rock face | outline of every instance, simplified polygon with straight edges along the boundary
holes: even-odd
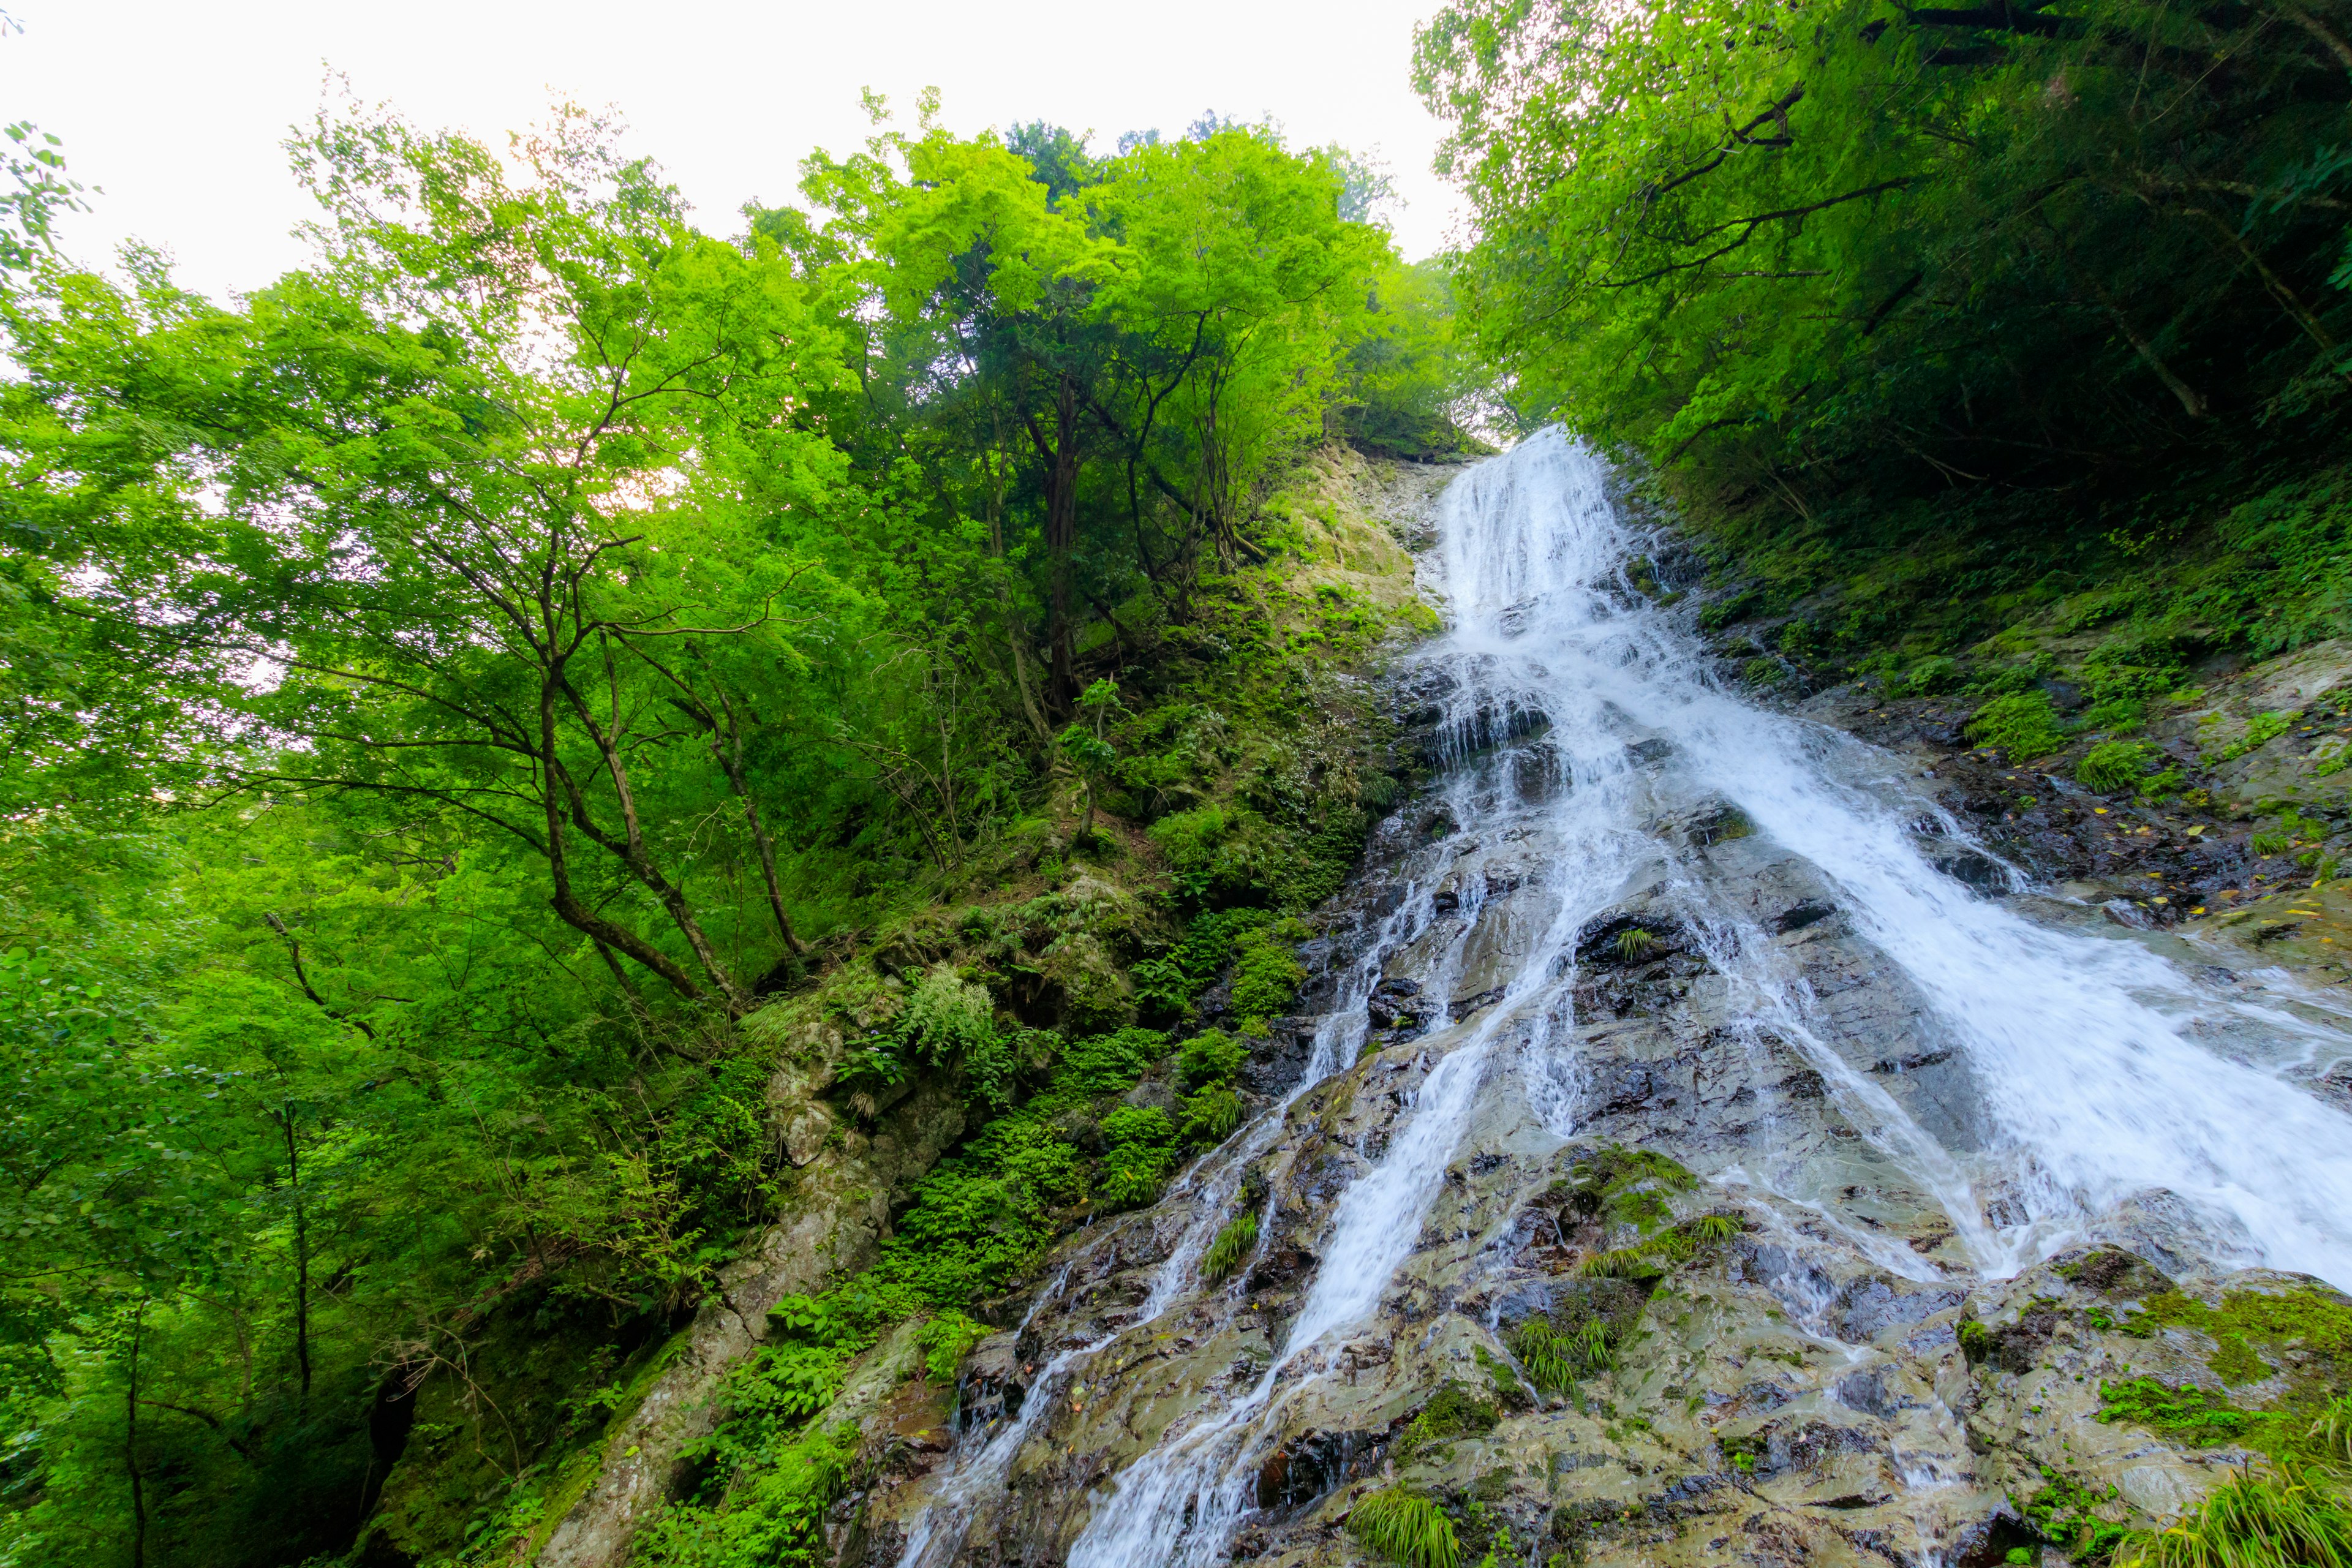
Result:
[[[954,1448],[883,1445],[840,1545],[844,1563],[1335,1563],[1363,1559],[1347,1521],[1370,1493],[1403,1486],[1444,1509],[1466,1563],[1884,1562],[1982,1568],[2023,1545],[2090,1545],[2099,1530],[2173,1516],[2249,1455],[2226,1440],[2194,1443],[2143,1394],[2247,1412],[2299,1407],[2343,1384],[2352,1303],[2313,1279],[2224,1268],[2260,1250],[2238,1220],[2157,1183],[2102,1182],[2055,1145],[2034,1145],[2017,1053],[2067,1037],[1980,1016],[2012,1004],[1985,951],[2042,962],[2034,894],[1933,810],[1813,731],[1756,726],[1700,682],[1658,697],[1690,634],[1658,628],[1654,575],[1556,565],[1570,546],[1625,558],[1622,535],[1476,555],[1477,518],[1449,517],[1445,576],[1463,630],[1395,683],[1405,741],[1445,772],[1379,828],[1369,868],[1325,917],[1307,1005],[1253,1070],[1277,1104],[1192,1167],[1156,1208],[1099,1223],[1066,1244],[968,1365]],[[1202,1268],[1208,1237],[1247,1215],[1256,1239],[1228,1273]],[[2215,1101],[2271,1092],[2213,1058]],[[1514,480],[1572,489],[1588,477],[1564,459]],[[2094,970],[2099,951],[2053,931],[2050,949]],[[1963,946],[1948,959],[1916,928],[1942,919]],[[1517,641],[1565,623],[1570,633],[1520,655]],[[1643,701],[1687,727],[1643,722]]]

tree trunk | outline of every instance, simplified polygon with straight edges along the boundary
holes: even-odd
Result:
[[[135,1309],[128,1368],[124,1457],[129,1476],[133,1521],[131,1568],[144,1568],[147,1520],[143,1491],[143,1479],[137,1454],[138,1417],[138,1393],[145,1300],[142,1293]]]
[[[544,850],[549,861],[552,890],[549,903],[559,917],[575,929],[632,958],[662,977],[675,990],[690,999],[700,1000],[706,994],[682,968],[636,933],[595,913],[577,897],[571,879],[562,795],[571,792],[571,782],[562,771],[556,742],[556,681],[552,678],[542,681],[538,763],[543,773],[540,781],[545,831]]]
[[[1045,541],[1051,562],[1052,579],[1050,610],[1051,683],[1047,701],[1057,713],[1069,712],[1077,692],[1075,667],[1075,627],[1071,613],[1071,581],[1076,529],[1077,489],[1080,465],[1078,428],[1079,405],[1076,379],[1065,372],[1060,377],[1055,405],[1055,446],[1050,460],[1046,489],[1047,510]]]
[[[297,1278],[295,1310],[296,1344],[300,1397],[305,1408],[311,1391],[312,1373],[308,1315],[308,1260],[306,1219],[299,1180],[299,1158],[293,1104],[289,1100],[283,1107],[281,1120],[287,1152],[289,1192],[291,1196]]]
[[[758,852],[773,920],[790,952],[797,956],[805,950],[794,933],[783,901],[772,839],[764,827],[744,778],[741,753],[741,738],[731,704],[722,689],[719,695],[719,715],[724,721],[724,733],[714,724],[710,750],[719,763],[741,806],[744,818]]]

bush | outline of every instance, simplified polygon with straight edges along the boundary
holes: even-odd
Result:
[[[1357,1503],[1348,1518],[1348,1528],[1370,1551],[1404,1568],[1456,1568],[1462,1552],[1453,1523],[1434,1500],[1403,1488],[1391,1488],[1369,1495]]]
[[[1890,690],[1896,695],[1927,696],[1955,689],[1961,684],[1961,671],[1958,661],[1948,656],[1937,655],[1926,658],[1914,662],[1899,679],[1890,682]]]
[[[2074,775],[2083,785],[2103,794],[2111,794],[2128,787],[2143,776],[2153,750],[2143,743],[2114,740],[2095,748],[2077,763]]]
[[[1106,1211],[1116,1211],[1143,1206],[1156,1200],[1173,1160],[1171,1150],[1138,1143],[1112,1148],[1103,1159],[1097,1191]]]
[[[2032,761],[2060,750],[2066,742],[2047,694],[2035,689],[1995,698],[1979,708],[1967,725],[1967,737],[1976,743],[1995,748],[2012,764]]]
[[[1055,1087],[1088,1095],[1123,1092],[1136,1084],[1167,1053],[1168,1040],[1165,1033],[1140,1027],[1129,1027],[1080,1041],[1070,1048]]]

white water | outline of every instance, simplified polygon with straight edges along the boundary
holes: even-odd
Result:
[[[1449,1035],[1391,1145],[1337,1204],[1317,1277],[1275,1363],[1245,1396],[1197,1411],[1117,1480],[1070,1551],[1071,1568],[1141,1568],[1221,1561],[1251,1501],[1254,1466],[1297,1392],[1326,1374],[1337,1346],[1367,1321],[1412,1249],[1485,1094],[1517,1093],[1561,1137],[1574,1131],[1573,946],[1580,929],[1639,885],[1656,884],[1731,987],[1736,1011],[1803,1053],[1877,1156],[1947,1212],[1978,1270],[2003,1277],[2110,1223],[2126,1202],[2168,1193],[2195,1219],[2196,1247],[2215,1261],[2302,1270],[2352,1289],[2352,1121],[2277,1075],[2311,1056],[2313,1026],[2230,1002],[2137,943],[2049,929],[1937,872],[1913,825],[1938,820],[1947,854],[1958,827],[1916,791],[1894,759],[1840,734],[1751,705],[1711,679],[1688,611],[1660,608],[1630,588],[1622,567],[1645,543],[1613,511],[1597,460],[1555,431],[1467,473],[1445,495],[1433,584],[1452,608],[1452,628],[1420,657],[1452,675],[1448,718],[1466,738],[1481,716],[1535,710],[1552,721],[1544,742],[1572,782],[1566,789],[1516,790],[1494,770],[1460,769],[1444,787],[1459,828],[1428,858],[1437,866],[1479,841],[1513,840],[1538,887],[1515,900],[1515,961],[1500,1002]],[[1860,936],[1902,972],[1961,1057],[1982,1100],[1983,1146],[1948,1149],[1832,1047],[1814,999],[1747,910],[1719,902],[1686,852],[1649,830],[1661,813],[1716,798],[1735,803],[1765,836],[1819,871]],[[1352,973],[1318,1046],[1314,1079],[1345,1066],[1361,1039],[1360,1007],[1384,961],[1433,921],[1420,886]],[[1823,1218],[1883,1267],[1929,1279],[1937,1266],[1839,1217],[1800,1169],[1769,1169],[1769,1148],[1758,1167],[1722,1173]],[[1454,944],[1428,958],[1423,973],[1450,985],[1473,934],[1478,899],[1465,892]],[[1278,1113],[1243,1134],[1257,1151],[1270,1145]],[[1165,1271],[1150,1310],[1165,1310],[1179,1280]],[[1997,1189],[2018,1200],[1989,1212],[1979,1194]]]

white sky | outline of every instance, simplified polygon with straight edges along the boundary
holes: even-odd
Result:
[[[279,142],[317,109],[326,67],[347,74],[362,100],[388,101],[417,124],[464,128],[503,149],[505,132],[541,118],[552,95],[621,109],[631,150],[654,155],[715,232],[734,233],[741,202],[793,198],[798,162],[814,145],[849,152],[869,132],[858,102],[861,86],[885,92],[908,129],[921,87],[942,89],[942,122],[961,133],[1040,117],[1094,133],[1097,152],[1130,128],[1176,133],[1204,110],[1282,121],[1293,146],[1339,142],[1384,156],[1408,205],[1394,216],[1401,248],[1416,259],[1439,247],[1454,220],[1453,193],[1428,170],[1439,132],[1409,87],[1412,28],[1439,0],[1196,0],[1147,5],[1104,0],[1027,0],[1014,5],[936,0],[784,0],[766,5],[694,0],[666,6],[593,0],[376,0],[369,5],[263,0],[0,0],[25,30],[0,40],[0,122],[29,118],[64,139],[71,175],[104,192],[61,230],[62,247],[83,261],[100,262],[128,236],[163,247],[177,258],[182,282],[211,293],[263,285],[302,255],[287,231],[311,212],[288,174]]]

